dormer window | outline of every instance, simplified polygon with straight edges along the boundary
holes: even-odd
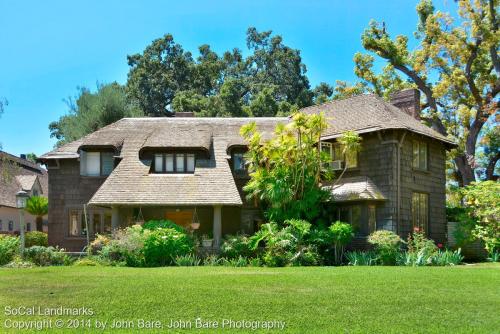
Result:
[[[80,175],[85,176],[92,176],[97,177],[102,176],[106,176],[110,175],[113,169],[114,165],[114,156],[113,152],[86,151],[82,150],[80,152]]]
[[[154,155],[152,172],[156,173],[194,173],[195,167],[195,153],[155,153]]]

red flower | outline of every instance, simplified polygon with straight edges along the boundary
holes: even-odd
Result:
[[[440,250],[443,246],[443,244],[442,243],[438,243],[437,246]]]

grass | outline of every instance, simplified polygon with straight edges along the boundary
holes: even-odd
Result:
[[[166,327],[172,318],[193,321],[199,317],[208,320],[280,320],[286,322],[285,330],[272,332],[291,333],[498,333],[500,329],[500,265],[496,264],[450,267],[337,267],[269,268],[189,267],[152,268],[146,269],[103,267],[53,267],[26,269],[0,269],[0,332],[10,332],[5,326],[6,319],[26,321],[45,318],[41,316],[6,316],[4,306],[81,307],[93,308],[94,316],[49,317],[49,319],[90,319],[93,327],[96,320],[108,322],[108,329],[100,332],[113,333],[138,332],[137,328],[125,330],[109,330],[112,319],[132,320],[136,326],[135,319],[160,320]],[[81,333],[82,328],[73,330],[66,328],[58,330],[27,330],[22,333],[34,332]],[[221,328],[210,330],[183,329],[176,332],[219,333]],[[233,332],[261,332],[241,329]],[[153,334],[161,330],[148,330]]]

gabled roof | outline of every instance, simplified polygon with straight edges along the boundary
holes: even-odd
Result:
[[[450,145],[455,145],[453,141],[447,138],[381,98],[373,94],[364,94],[340,100],[336,100],[326,103],[305,108],[300,111],[309,114],[324,112],[330,126],[326,130],[323,137],[328,138],[335,138],[341,136],[344,131],[353,130],[359,133],[365,133],[389,129],[404,129],[432,138],[436,139]]]
[[[0,206],[16,207],[16,200],[15,195],[19,190],[31,191],[36,182],[39,182],[42,191],[41,195],[47,197],[48,191],[48,180],[47,171],[40,166],[30,161],[15,156],[5,152],[0,151]]]
[[[332,201],[337,202],[362,201],[370,200],[375,201],[386,200],[386,198],[383,194],[373,182],[371,179],[365,176],[360,176],[358,177],[342,178],[339,182],[332,185],[327,185],[323,188],[331,192],[332,197]]]

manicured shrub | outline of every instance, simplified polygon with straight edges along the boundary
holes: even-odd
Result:
[[[186,255],[181,255],[176,257],[175,260],[175,264],[178,266],[198,266],[202,264],[202,262],[200,258],[193,254],[188,254]]]
[[[20,238],[11,236],[5,235],[1,235],[0,233],[0,265],[4,265],[12,261],[19,250],[19,239]]]
[[[368,242],[373,245],[376,253],[378,257],[379,262],[384,265],[392,265],[396,264],[397,257],[404,242],[401,238],[392,231],[383,230],[379,230],[372,233],[368,238]]]
[[[173,221],[169,220],[150,220],[145,223],[144,222],[143,228],[146,229],[151,230],[155,230],[161,228],[169,228],[174,229],[179,232],[186,232],[184,228],[174,223]]]
[[[187,234],[172,228],[158,228],[158,229],[151,231],[147,238],[144,239],[144,260],[146,266],[158,266],[173,265],[177,256],[187,255],[193,251],[193,241]]]
[[[24,253],[24,258],[38,266],[65,265],[70,264],[71,260],[64,252],[64,250],[58,248],[52,247],[37,246],[33,246],[26,249]]]
[[[25,246],[26,248],[34,246],[43,246],[47,247],[48,245],[48,237],[46,233],[37,231],[32,231],[25,234]]]
[[[376,253],[371,251],[352,251],[346,253],[345,256],[348,262],[348,265],[355,266],[372,266],[377,264],[377,261],[378,257]]]
[[[237,258],[241,256],[249,258],[256,256],[256,250],[252,249],[251,241],[249,237],[245,235],[229,235],[225,237],[225,238],[221,246],[221,256],[227,258],[234,259],[232,258]]]
[[[353,239],[354,233],[352,226],[349,224],[337,221],[329,227],[329,231],[334,248],[334,262],[337,264],[341,264],[344,253],[344,249],[347,244]]]

